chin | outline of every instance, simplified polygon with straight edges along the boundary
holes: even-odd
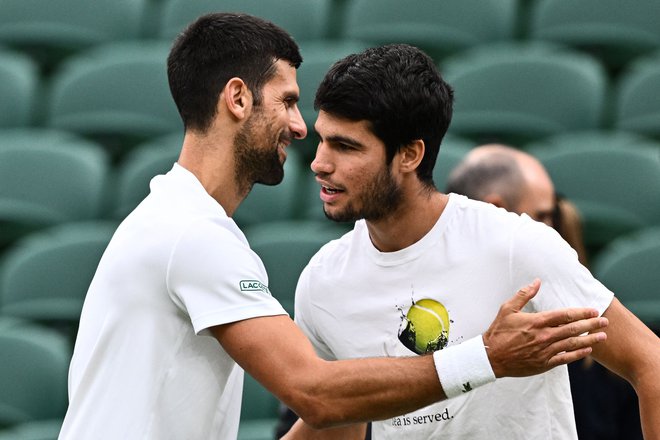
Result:
[[[274,170],[266,176],[264,176],[255,182],[258,183],[270,186],[278,185],[283,181],[284,177],[284,170],[281,168],[277,171]]]
[[[330,212],[324,207],[323,209],[325,214],[326,218],[332,221],[339,223],[352,223],[362,218],[357,216],[353,213],[341,212],[336,213]]]

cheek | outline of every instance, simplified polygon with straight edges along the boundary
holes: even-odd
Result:
[[[369,186],[371,182],[373,182],[380,170],[375,169],[372,165],[368,164],[355,164],[349,166],[346,170],[347,180],[349,181],[360,190],[363,190]]]

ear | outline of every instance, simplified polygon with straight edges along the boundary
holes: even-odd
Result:
[[[498,207],[503,208],[509,210],[509,208],[503,198],[499,195],[494,193],[490,193],[483,197],[483,201],[490,203]]]
[[[218,105],[222,104],[226,107],[230,115],[239,120],[246,118],[249,114],[252,104],[252,94],[243,80],[237,77],[234,77],[229,80],[223,89]]]
[[[415,140],[404,146],[400,149],[395,158],[398,162],[399,170],[404,173],[416,172],[415,171],[424,157],[425,149],[424,141],[420,139],[421,140]]]

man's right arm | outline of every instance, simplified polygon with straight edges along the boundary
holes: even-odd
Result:
[[[325,361],[317,356],[311,344],[289,317],[281,316],[254,318],[214,327],[212,331],[223,347],[234,360],[302,418],[311,427],[316,429],[389,418],[418,409],[446,398],[432,356],[421,356],[405,358],[375,358],[351,360]],[[607,319],[597,317],[597,310],[582,308],[530,314],[521,312],[522,308],[538,291],[538,282],[518,291],[512,299],[502,306],[493,323],[483,337],[490,363],[496,376],[527,376],[542,373],[558,365],[580,359],[591,352],[591,346],[605,337],[603,332],[580,336],[585,333],[597,331],[606,325]]]

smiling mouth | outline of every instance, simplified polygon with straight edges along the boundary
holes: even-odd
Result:
[[[342,192],[344,191],[339,189],[333,188],[326,186],[322,186],[322,191],[328,194],[336,194]]]

